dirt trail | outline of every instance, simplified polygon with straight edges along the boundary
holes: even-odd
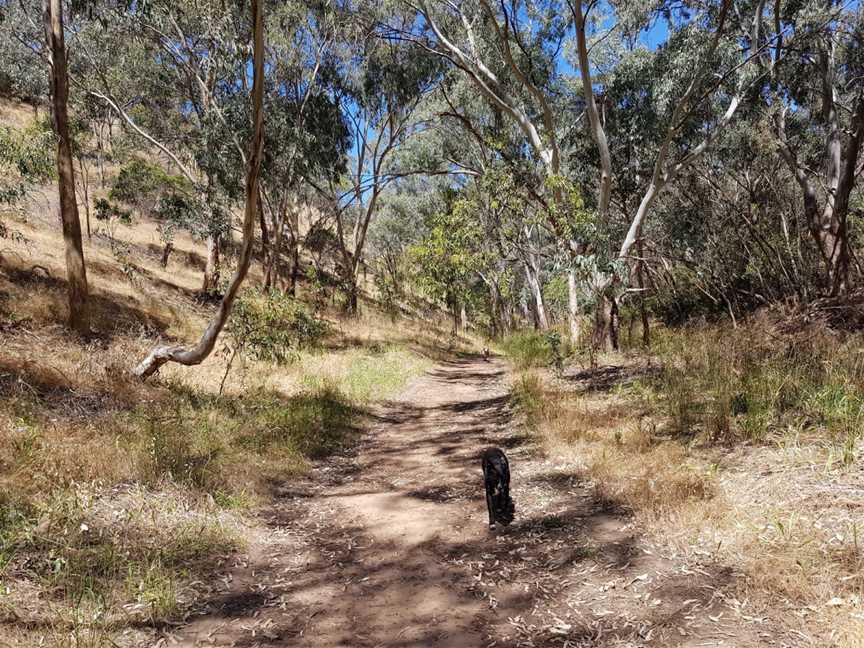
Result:
[[[534,450],[513,424],[502,362],[469,359],[440,365],[412,383],[399,399],[379,406],[358,453],[320,466],[308,480],[274,487],[274,504],[264,517],[267,527],[246,557],[240,558],[186,626],[162,640],[168,646],[418,647],[466,648],[479,646],[708,646],[796,645],[768,630],[769,624],[730,595],[733,572],[715,565],[662,556],[636,535],[625,516],[595,497],[579,475],[564,473]],[[517,519],[507,530],[488,531],[478,456],[489,444],[506,448],[511,459]]]

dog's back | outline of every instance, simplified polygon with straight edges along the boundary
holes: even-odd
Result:
[[[515,507],[509,493],[510,477],[509,462],[504,452],[498,448],[488,448],[482,456],[482,465],[489,517],[490,527],[496,521],[506,526],[512,522],[514,515]]]

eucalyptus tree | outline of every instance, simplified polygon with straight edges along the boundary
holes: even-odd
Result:
[[[350,174],[339,184],[331,182],[329,188],[334,206],[334,212],[348,312],[356,313],[358,304],[358,277],[363,263],[368,231],[383,192],[387,186],[403,178],[420,173],[440,173],[439,168],[425,169],[397,164],[398,151],[429,125],[424,103],[440,77],[441,68],[438,62],[379,34],[375,30],[381,8],[355,11],[345,17],[350,26],[341,43],[343,85],[337,97],[351,136]],[[397,14],[392,20],[409,21],[412,16]]]
[[[824,284],[832,296],[848,292],[853,254],[850,243],[849,207],[853,189],[864,172],[864,162],[859,161],[864,135],[864,10],[859,3],[824,0],[795,3],[768,3],[761,0],[755,3],[757,16],[750,33],[751,44],[759,50],[758,61],[766,79],[760,95],[772,125],[770,129],[780,156],[787,165],[800,189],[804,216],[821,256],[825,271]]]
[[[758,10],[748,14],[729,0],[695,6],[635,4],[613,5],[613,20],[600,14],[601,4],[567,0],[575,29],[575,50],[591,136],[599,162],[597,201],[601,220],[607,221],[616,183],[628,185],[639,197],[634,208],[622,200],[624,227],[620,240],[609,252],[611,271],[601,274],[597,291],[605,297],[619,293],[629,284],[629,276],[639,264],[632,254],[657,197],[712,146],[730,125],[759,75],[752,63],[762,48],[740,38],[758,19]],[[652,51],[643,46],[635,46],[641,33],[663,18],[668,32],[664,44]],[[619,77],[630,74],[631,90],[617,99],[603,96]],[[609,129],[617,123],[632,124],[641,121],[646,130],[626,128],[621,133]],[[616,164],[615,148],[624,148],[629,156]],[[606,325],[606,316],[598,311],[598,326]],[[603,119],[598,108],[598,94],[603,98]],[[601,84],[594,78],[598,71],[602,72]],[[640,68],[648,74],[632,76]],[[638,182],[631,185],[634,170]],[[598,70],[597,60],[604,60]]]
[[[222,330],[227,322],[237,295],[248,273],[252,258],[256,219],[258,215],[259,187],[259,178],[264,150],[264,98],[265,69],[263,0],[251,0],[251,14],[247,29],[243,29],[243,22],[239,25],[241,33],[245,32],[251,35],[251,58],[246,59],[243,69],[252,68],[251,105],[251,132],[247,152],[242,156],[246,159],[245,190],[245,207],[243,223],[243,237],[237,270],[231,280],[214,317],[195,346],[188,349],[181,346],[157,346],[134,370],[134,374],[142,378],[147,378],[169,361],[187,365],[198,365],[210,355]]]
[[[197,189],[195,232],[207,241],[207,256],[202,287],[205,293],[218,289],[221,247],[230,226],[229,207],[242,191],[231,170],[244,162],[244,153],[232,115],[238,111],[248,87],[247,63],[250,53],[239,32],[242,20],[238,13],[219,2],[174,3],[167,0],[156,0],[143,4],[101,7],[99,20],[93,20],[77,34],[76,44],[81,54],[80,70],[75,79],[82,91],[103,102],[140,141],[156,149]]]
[[[0,3],[0,54],[7,82],[13,92],[37,105],[42,100],[46,89],[49,96],[56,147],[55,161],[57,170],[60,218],[64,242],[68,292],[69,326],[79,334],[86,335],[90,333],[90,316],[88,302],[88,288],[80,222],[76,198],[72,139],[70,135],[69,102],[69,60],[66,43],[66,22],[72,15],[71,6],[64,8],[62,0],[44,0],[41,4],[41,25],[38,20],[39,4],[32,0],[23,0],[16,4],[10,2]],[[47,85],[36,79],[36,71],[40,69],[40,62],[47,65]]]
[[[572,259],[585,253],[588,243],[574,227],[573,217],[576,206],[570,199],[574,194],[562,167],[560,107],[555,103],[561,81],[558,68],[562,45],[567,33],[567,25],[560,7],[553,3],[525,3],[514,0],[498,3],[481,0],[476,4],[420,0],[416,5],[421,24],[403,37],[419,42],[431,52],[445,59],[462,72],[493,109],[513,120],[520,130],[535,163],[543,169],[548,224],[560,240],[561,246]],[[580,337],[574,261],[569,272],[570,290],[569,318],[571,337]],[[538,282],[532,281],[536,304],[542,313],[542,299]]]
[[[44,129],[37,123],[22,132],[6,127],[0,126],[0,238],[20,239],[21,235],[7,224],[5,217],[18,213],[22,208],[21,202],[36,185],[49,181],[56,175],[56,162],[53,158],[52,151],[55,141],[52,133]]]
[[[300,213],[301,198],[311,183],[317,185],[336,180],[346,169],[345,163],[349,140],[342,113],[333,98],[333,85],[339,81],[332,49],[339,34],[338,13],[325,4],[305,6],[299,3],[287,3],[275,8],[268,38],[268,91],[265,100],[267,105],[270,141],[262,173],[262,246],[265,252],[264,269],[265,289],[274,286],[280,274],[280,264],[284,238],[287,233],[290,264],[287,283],[288,292],[294,294],[300,267],[301,228]]]
[[[62,0],[43,0],[43,14],[46,42],[45,54],[50,70],[50,90],[53,122],[57,143],[56,163],[57,167],[60,213],[64,241],[67,276],[69,315],[69,326],[81,335],[88,335],[90,331],[89,291],[83,250],[82,235],[75,189],[75,176],[73,162],[73,146],[70,134],[68,109],[69,83],[64,25],[64,9]]]
[[[39,108],[46,104],[49,93],[49,77],[38,63],[40,57],[46,61],[44,48],[45,42],[44,26],[39,23],[40,4],[34,0],[23,2],[16,0],[0,0],[0,82],[0,92],[32,105],[34,112],[38,115]]]
[[[474,206],[473,212],[486,231],[485,241],[497,252],[489,257],[497,261],[485,268],[479,275],[490,291],[490,322],[495,329],[502,330],[510,326],[510,318],[505,299],[514,297],[510,289],[516,269],[524,273],[532,317],[539,328],[546,329],[550,324],[544,293],[545,280],[561,269],[555,267],[555,230],[550,224],[550,212],[555,214],[555,205],[550,206],[546,172],[537,166],[530,150],[526,149],[520,129],[497,110],[489,110],[487,102],[474,91],[472,84],[462,76],[454,75],[438,88],[443,102],[438,114],[441,120],[442,143],[439,147],[454,163],[471,170],[473,184],[465,188]]]

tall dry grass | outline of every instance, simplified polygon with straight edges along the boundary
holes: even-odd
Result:
[[[859,335],[840,335],[819,326],[786,334],[777,324],[761,319],[736,328],[720,325],[656,331],[650,356],[639,353],[605,359],[617,363],[618,383],[591,389],[591,372],[583,372],[578,384],[555,378],[554,372],[531,370],[514,378],[515,402],[550,454],[589,480],[598,496],[630,511],[643,531],[681,555],[707,557],[738,572],[736,596],[809,638],[809,646],[864,646],[864,603],[861,536],[864,525],[859,469],[861,425],[864,414],[864,339]]]

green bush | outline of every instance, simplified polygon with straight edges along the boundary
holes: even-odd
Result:
[[[559,331],[553,329],[544,333],[536,331],[519,331],[503,339],[500,345],[505,354],[510,357],[517,369],[522,370],[543,367],[552,367],[559,371],[563,370],[565,361],[572,353],[569,342],[563,339]]]
[[[300,350],[314,347],[327,332],[326,324],[311,314],[306,306],[285,292],[275,290],[268,292],[252,289],[240,297],[235,305],[229,324],[229,330],[236,347],[253,358],[283,364],[293,362]]]
[[[132,216],[130,210],[125,210],[103,198],[97,198],[94,203],[94,211],[96,219],[100,221],[118,221],[128,225],[132,223]]]

